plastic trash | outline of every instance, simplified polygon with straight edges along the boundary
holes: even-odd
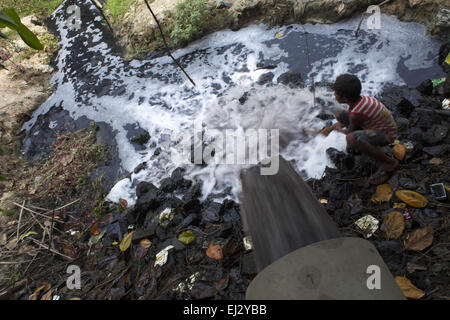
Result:
[[[157,254],[156,256],[156,260],[154,266],[159,265],[159,266],[163,266],[167,261],[168,255],[168,251],[173,248],[175,247],[171,245],[170,245],[164,249]]]
[[[377,219],[370,215],[366,215],[355,222],[355,225],[363,232],[365,237],[368,238],[372,236],[378,228],[379,222]]]
[[[167,227],[173,219],[174,217],[174,210],[171,208],[167,208],[161,212],[159,216],[159,221],[161,226],[163,227]]]
[[[247,236],[243,238],[244,247],[246,251],[249,251],[253,249],[253,245],[252,238],[251,236]]]
[[[442,109],[446,110],[450,110],[450,99],[444,99],[442,102]]]
[[[444,184],[442,183],[438,183],[436,184],[430,185],[430,189],[431,193],[435,199],[439,200],[448,198],[447,197],[446,190]]]

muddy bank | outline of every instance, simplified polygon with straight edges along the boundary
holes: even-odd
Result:
[[[316,0],[312,1],[300,0],[285,0],[281,1],[265,0],[241,0],[237,1],[211,0],[205,2],[208,9],[207,23],[203,30],[195,35],[190,41],[219,30],[228,29],[237,30],[252,24],[262,23],[272,26],[286,25],[300,23],[310,23],[329,24],[344,20],[356,15],[360,16],[365,11],[369,5],[379,4],[384,1],[372,1],[352,0],[345,1],[335,0]],[[144,2],[135,2],[123,18],[114,25],[115,35],[119,44],[124,47],[126,57],[139,56],[157,49],[163,49],[160,33]],[[386,3],[381,8],[382,13],[396,16],[403,21],[420,23],[426,26],[429,33],[445,39],[450,29],[450,8],[445,0],[400,0]],[[177,11],[177,4],[184,1],[176,0],[171,1],[163,0],[152,1],[151,7],[161,24],[167,39],[172,44],[170,35],[174,27],[174,21]],[[361,27],[365,29],[365,23]]]

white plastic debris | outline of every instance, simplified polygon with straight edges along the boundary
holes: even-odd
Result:
[[[60,300],[60,296],[58,295],[54,295],[52,299],[53,300]]]
[[[370,215],[366,215],[355,222],[355,224],[364,234],[366,238],[368,238],[372,236],[374,232],[378,229],[379,222],[377,219]]]
[[[154,266],[159,265],[159,266],[163,266],[167,261],[168,255],[168,251],[173,248],[175,247],[171,245],[170,245],[164,249],[157,254],[156,256],[156,260]]]
[[[444,99],[442,102],[442,109],[446,110],[450,110],[450,99]]]
[[[321,199],[318,201],[322,204],[327,204],[328,202],[328,200],[326,199]]]
[[[243,238],[244,247],[246,251],[248,251],[252,250],[253,246],[252,238],[251,236],[247,236]]]
[[[184,293],[188,291],[192,290],[193,286],[195,282],[200,276],[200,272],[197,272],[193,274],[185,280],[179,283],[173,290],[174,291],[180,294]]]
[[[159,221],[161,226],[164,227],[168,226],[173,219],[174,217],[174,210],[171,208],[167,208],[161,212],[159,217]]]

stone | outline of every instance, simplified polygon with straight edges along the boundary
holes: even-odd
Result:
[[[431,95],[433,91],[433,84],[431,80],[429,79],[427,79],[417,86],[416,89],[420,92],[425,95]]]
[[[440,145],[431,147],[427,147],[423,148],[423,151],[434,157],[438,157],[450,152],[450,144],[442,144],[444,145]]]
[[[287,85],[291,87],[301,87],[303,86],[303,82],[300,73],[292,71],[288,71],[280,75],[277,79],[277,83],[283,83],[281,84]]]
[[[450,10],[448,9],[443,8],[436,14],[435,21],[435,26],[439,27],[450,28]]]
[[[398,112],[406,118],[409,118],[411,114],[415,108],[413,104],[408,100],[405,98],[404,98],[396,105]]]
[[[220,215],[219,215],[222,204],[215,202],[213,202],[209,204],[209,205],[202,213],[202,223],[206,223],[210,222],[214,223],[219,221],[220,219]]]
[[[398,117],[396,120],[397,125],[398,129],[398,131],[403,131],[407,129],[408,129],[409,125],[409,120],[403,117]]]
[[[134,169],[134,173],[136,174],[140,172],[142,170],[147,168],[147,162],[144,162],[140,164]]]
[[[447,136],[448,132],[448,128],[447,126],[439,125],[433,125],[424,135],[424,142],[429,145],[432,145],[440,142],[444,140]]]
[[[267,72],[269,73],[265,73],[260,76],[257,82],[259,85],[263,85],[267,84],[272,83],[273,77],[274,79],[274,74],[271,72]]]
[[[150,134],[145,130],[144,132],[134,137],[130,140],[132,143],[136,143],[140,145],[143,145],[147,143],[150,139]]]

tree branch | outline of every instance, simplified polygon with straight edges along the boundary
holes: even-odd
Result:
[[[183,72],[193,85],[196,86],[195,82],[194,82],[184,69],[176,59],[172,56],[171,52],[167,43],[161,27],[159,22],[156,16],[153,12],[147,0],[144,0],[148,8],[156,22],[161,35],[164,43],[164,45],[168,54],[172,59],[178,66]]]

